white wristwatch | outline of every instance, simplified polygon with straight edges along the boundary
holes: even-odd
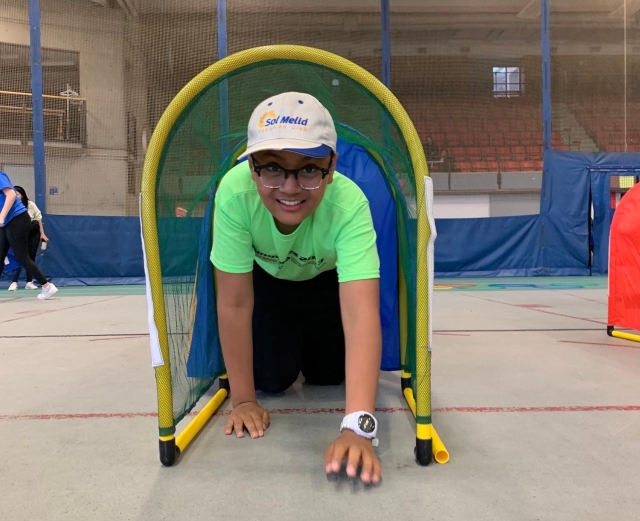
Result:
[[[377,421],[373,415],[365,411],[358,411],[345,415],[341,424],[340,431],[347,429],[351,430],[358,435],[371,440],[374,447],[378,447],[377,430]]]

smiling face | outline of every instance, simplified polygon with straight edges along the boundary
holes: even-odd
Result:
[[[302,222],[306,218],[314,212],[321,202],[328,185],[332,183],[337,159],[336,153],[332,162],[330,155],[323,158],[314,158],[287,151],[269,150],[254,153],[249,159],[253,179],[256,184],[258,192],[263,203],[267,209],[274,217],[276,226],[281,233],[286,234],[292,233]],[[298,169],[308,166],[330,169],[330,173],[324,179],[320,187],[314,190],[306,190],[301,188],[294,176],[289,175],[281,188],[266,188],[253,168],[254,162],[258,165],[276,164],[286,169]]]

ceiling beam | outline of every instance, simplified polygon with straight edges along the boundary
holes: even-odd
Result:
[[[626,12],[627,18],[634,14],[640,10],[640,0],[625,0],[627,5]],[[624,3],[609,14],[609,18],[624,18]]]

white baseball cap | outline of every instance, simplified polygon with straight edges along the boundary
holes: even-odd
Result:
[[[336,150],[337,136],[333,120],[327,109],[314,97],[308,94],[295,92],[287,92],[269,98],[259,104],[253,112],[249,121],[247,149],[239,158],[243,158],[253,153],[268,150],[285,150],[311,157],[324,157]]]

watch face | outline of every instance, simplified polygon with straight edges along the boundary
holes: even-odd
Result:
[[[363,414],[358,419],[358,425],[361,430],[365,433],[369,434],[375,431],[376,424],[375,420],[371,415]]]

